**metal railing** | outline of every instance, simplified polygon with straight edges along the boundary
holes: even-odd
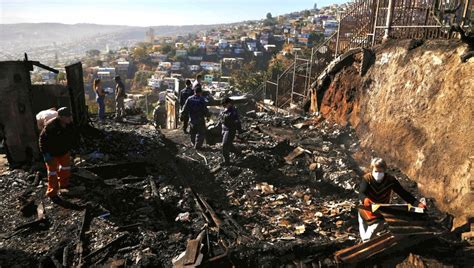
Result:
[[[332,61],[342,54],[353,48],[369,48],[381,43],[387,39],[405,39],[409,38],[428,39],[451,38],[448,27],[454,22],[464,25],[471,23],[474,18],[474,0],[459,0],[455,2],[447,0],[355,0],[349,10],[340,16],[337,30],[323,42],[311,50],[310,58],[300,58],[296,54],[293,62],[277,77],[276,81],[266,81],[263,87],[267,97],[270,95],[276,106],[283,109],[290,104],[301,103],[305,101],[312,82],[326,67]]]

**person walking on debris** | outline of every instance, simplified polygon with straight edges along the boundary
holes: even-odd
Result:
[[[69,184],[69,179],[71,175],[71,168],[70,151],[75,138],[74,130],[72,124],[72,115],[68,107],[63,107],[58,110],[58,117],[50,121],[43,129],[39,138],[39,146],[44,158],[48,173],[48,186],[46,194],[49,197],[56,198],[59,190],[59,188],[64,189],[68,188]]]
[[[197,75],[195,81],[193,82],[192,89],[195,90],[198,86],[202,88],[201,81],[202,83],[202,75],[198,74],[200,75]]]
[[[222,150],[224,161],[223,165],[230,165],[230,151],[236,154],[240,154],[233,144],[237,131],[240,132],[242,131],[241,124],[238,112],[232,101],[228,96],[222,100],[222,104],[225,109],[220,116],[220,120],[222,124]]]
[[[58,113],[55,107],[52,107],[52,108],[39,112],[36,116],[38,130],[41,131],[48,122],[58,116]]]
[[[120,76],[116,76],[114,80],[115,80],[116,84],[115,96],[116,102],[116,120],[120,122],[125,114],[124,101],[124,100],[126,96],[125,87],[125,86],[121,80]]]
[[[359,198],[362,205],[359,207],[358,212],[359,229],[362,241],[365,242],[373,238],[377,233],[383,229],[383,224],[380,213],[372,213],[371,206],[373,204],[388,204],[390,201],[392,192],[396,193],[404,200],[408,203],[422,208],[426,208],[425,204],[416,200],[416,198],[402,187],[396,178],[391,175],[386,173],[387,167],[386,162],[380,158],[374,158],[371,162],[372,172],[364,175],[360,183],[359,194]]]
[[[183,122],[185,118],[190,118],[190,128],[191,142],[195,149],[201,149],[204,141],[206,130],[206,120],[205,118],[210,116],[206,101],[202,95],[203,91],[200,85],[195,88],[195,94],[187,99],[184,106],[180,117]]]
[[[192,87],[192,84],[190,80],[186,80],[186,87],[180,91],[180,94],[179,99],[181,111],[182,111],[186,101],[188,98],[194,95],[194,91]],[[188,127],[189,117],[183,117],[183,121],[182,119],[183,125],[183,131],[186,135],[188,133],[187,129]]]
[[[98,78],[94,80],[93,85],[93,89],[96,94],[96,101],[98,105],[98,114],[100,122],[102,122],[102,124],[105,120],[105,92],[102,87],[102,83],[100,79],[98,79]]]

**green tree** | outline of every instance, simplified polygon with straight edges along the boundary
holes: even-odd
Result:
[[[62,72],[59,72],[56,77],[56,81],[58,82],[67,80],[66,79],[66,73]]]
[[[314,32],[310,34],[309,41],[311,43],[314,45],[316,45],[324,41],[324,34],[322,33],[314,33]]]
[[[96,49],[90,49],[92,50],[87,50],[86,52],[86,56],[89,57],[96,57],[100,55],[100,51]]]
[[[307,17],[311,16],[311,12],[309,10],[305,10],[304,13],[304,17],[307,18]]]
[[[199,51],[199,47],[197,46],[190,46],[188,51],[189,55],[193,56],[198,55]]]
[[[173,52],[174,48],[169,44],[167,44],[163,45],[160,49],[160,53],[165,54],[171,54],[169,53]]]
[[[133,84],[132,88],[137,89],[141,89],[147,86],[148,83],[148,79],[153,75],[153,72],[149,71],[139,71],[137,72],[136,72],[133,80]]]
[[[132,57],[134,61],[139,62],[145,62],[149,59],[149,55],[148,51],[146,47],[138,46],[133,49]]]
[[[234,71],[231,75],[231,84],[241,91],[247,92],[259,87],[265,81],[267,77],[265,72],[257,71],[257,66],[255,61],[249,62],[251,63],[244,64],[242,68]]]
[[[264,21],[264,26],[272,26],[276,24],[276,19],[274,18],[273,17],[271,13],[269,13],[271,12],[267,13],[266,18]]]

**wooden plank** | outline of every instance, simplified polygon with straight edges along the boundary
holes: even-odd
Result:
[[[185,254],[183,258],[183,264],[185,265],[189,265],[194,264],[198,256],[201,246],[201,241],[195,239],[193,240],[188,240],[188,241]]]

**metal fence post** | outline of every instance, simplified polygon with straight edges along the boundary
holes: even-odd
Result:
[[[394,8],[395,0],[389,0],[388,4],[387,13],[386,26],[384,35],[383,40],[386,41],[389,37],[392,24],[392,20]]]
[[[275,100],[275,106],[278,107],[278,101],[279,85],[280,75],[277,75],[276,89]]]

